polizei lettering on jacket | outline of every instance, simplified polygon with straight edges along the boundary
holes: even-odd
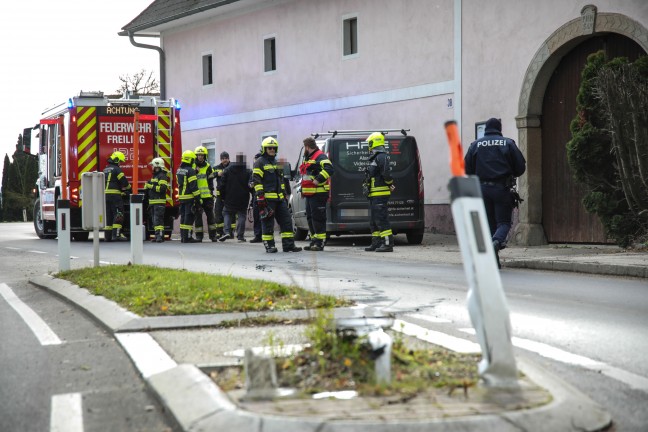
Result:
[[[492,139],[490,140],[486,140],[477,142],[477,147],[486,146],[505,146],[506,144],[506,140],[502,139]]]

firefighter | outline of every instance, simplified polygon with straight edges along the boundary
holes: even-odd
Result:
[[[224,203],[220,194],[223,171],[230,165],[230,161],[228,152],[224,151],[220,153],[220,161],[222,162],[214,167],[214,175],[216,179],[217,185],[216,199],[214,208],[217,236],[220,237],[224,234],[224,217],[223,213]]]
[[[151,178],[145,185],[145,194],[148,200],[149,210],[155,234],[154,241],[158,243],[164,242],[164,218],[166,203],[166,197],[169,186],[169,175],[162,158],[158,157],[152,160],[150,164],[153,168],[153,174]]]
[[[334,172],[334,168],[327,156],[318,147],[315,141],[311,136],[303,140],[304,148],[304,161],[299,169],[302,176],[301,187],[301,194],[305,197],[306,203],[306,212],[311,241],[304,249],[308,251],[323,251],[326,238],[326,205],[329,195],[330,183],[330,179]]]
[[[267,137],[261,143],[261,155],[254,164],[253,175],[253,184],[260,216],[262,220],[262,239],[267,253],[277,253],[274,240],[274,217],[279,224],[282,242],[282,248],[284,252],[300,252],[303,248],[295,246],[292,219],[285,197],[285,185],[282,171],[277,164],[276,156],[278,149],[278,141],[272,137]]]
[[[213,182],[215,174],[213,169],[207,160],[208,150],[203,146],[197,146],[194,152],[196,157],[197,184],[202,202],[202,206],[196,209],[194,230],[197,241],[202,242],[204,234],[203,227],[203,219],[202,214],[206,213],[208,233],[209,237],[212,242],[216,242],[217,238],[216,234],[217,228],[214,211],[214,186]]]
[[[193,168],[196,156],[192,150],[187,150],[182,153],[181,164],[176,173],[176,177],[178,188],[178,197],[181,204],[180,211],[180,221],[181,243],[191,243],[198,242],[191,235],[191,231],[193,227],[195,211],[202,205],[199,190],[197,184],[196,170]]]
[[[388,252],[393,252],[393,236],[388,214],[388,203],[391,193],[395,188],[391,174],[391,169],[388,156],[385,149],[385,139],[383,134],[379,132],[374,132],[367,138],[368,148],[370,155],[366,172],[364,189],[366,190],[370,206],[370,228],[372,232],[372,241],[370,246],[364,249],[365,251]]]
[[[120,151],[114,151],[108,159],[108,164],[104,170],[105,181],[106,219],[104,238],[107,242],[120,240],[120,234],[124,217],[124,207],[122,195],[127,196],[131,190],[131,186],[118,164],[125,162],[125,155]]]

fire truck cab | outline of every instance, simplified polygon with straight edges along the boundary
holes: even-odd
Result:
[[[152,96],[137,96],[128,98],[112,99],[104,96],[102,92],[82,92],[77,96],[70,98],[67,103],[56,106],[43,112],[38,139],[39,176],[37,182],[34,210],[34,227],[39,238],[55,238],[57,234],[56,220],[58,200],[63,196],[62,189],[65,183],[70,206],[70,230],[72,239],[78,241],[88,240],[89,232],[83,229],[81,211],[83,203],[80,177],[86,172],[103,171],[111,154],[115,151],[121,151],[126,157],[126,161],[120,165],[134,192],[143,192],[147,181],[151,178],[152,169],[149,164],[154,157],[162,157],[169,172],[170,187],[167,196],[165,216],[165,235],[170,236],[179,207],[174,172],[179,165],[182,151],[180,121],[180,105],[175,99],[161,100]],[[139,120],[138,161],[133,160],[135,116],[136,110],[143,119]],[[122,231],[128,238],[130,234],[129,217],[129,196],[124,196],[125,218]],[[63,157],[67,171],[66,182],[62,182]],[[147,236],[152,235],[152,224],[146,220]],[[137,169],[138,185],[133,185],[133,171]]]

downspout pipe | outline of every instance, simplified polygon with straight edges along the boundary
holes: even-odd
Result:
[[[133,32],[128,31],[128,36],[130,41],[133,46],[141,48],[152,49],[158,51],[159,55],[160,81],[160,98],[165,101],[166,98],[166,84],[165,61],[165,55],[164,51],[161,47],[139,43],[134,40]],[[152,37],[158,37],[156,36],[149,36]]]

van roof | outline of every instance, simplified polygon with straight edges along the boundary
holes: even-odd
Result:
[[[316,139],[320,137],[325,138],[331,137],[335,137],[339,135],[348,136],[366,136],[378,131],[379,132],[386,136],[393,132],[397,132],[402,134],[403,136],[407,136],[407,132],[411,129],[389,129],[391,128],[384,129],[380,129],[364,130],[330,130],[327,132],[315,132],[310,135]]]

